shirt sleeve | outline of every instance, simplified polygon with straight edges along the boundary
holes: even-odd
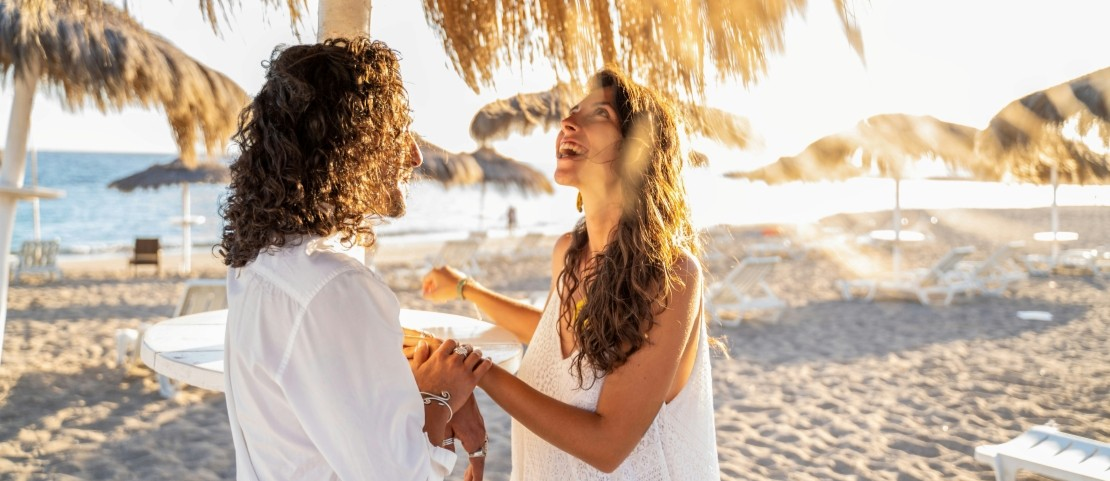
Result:
[[[294,329],[282,364],[278,368],[276,377],[305,432],[339,477],[344,480],[440,481],[449,474],[456,460],[455,452],[432,446],[423,430],[424,420],[423,404],[409,365],[401,350],[402,334],[398,319],[399,306],[395,296],[385,285],[366,272],[352,271],[334,277],[308,304],[299,327]]]

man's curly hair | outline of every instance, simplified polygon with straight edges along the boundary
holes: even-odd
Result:
[[[228,267],[244,267],[265,250],[275,250],[306,235],[327,236],[338,233],[344,245],[373,245],[375,237],[367,216],[396,217],[404,214],[404,201],[396,185],[409,179],[413,170],[408,160],[412,139],[408,130],[412,121],[407,96],[401,78],[397,53],[381,42],[364,38],[330,39],[321,44],[275,48],[268,63],[265,85],[240,116],[238,130],[233,139],[242,152],[231,168],[230,193],[220,209],[225,222],[218,252]]]

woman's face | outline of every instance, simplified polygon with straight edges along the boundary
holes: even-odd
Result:
[[[570,113],[561,123],[561,127],[556,140],[557,165],[553,179],[560,184],[579,188],[606,187],[617,182],[617,174],[613,165],[619,154],[621,142],[623,138],[620,128],[620,122],[614,104],[613,88],[599,88],[591,91],[581,102],[571,109]]]

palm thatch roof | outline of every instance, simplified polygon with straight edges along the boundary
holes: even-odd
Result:
[[[482,147],[470,154],[478,163],[483,173],[482,185],[490,185],[501,191],[509,191],[515,189],[525,195],[544,193],[549,194],[553,193],[554,189],[548,177],[533,167],[524,163],[503,155],[489,147]]]
[[[416,169],[415,174],[418,179],[424,179],[437,182],[446,187],[477,184],[481,182],[483,177],[483,172],[477,161],[468,154],[452,153],[417,136],[417,142],[424,162]]]
[[[496,69],[503,65],[525,66],[539,59],[549,59],[560,78],[587,78],[599,65],[612,64],[635,74],[648,84],[670,92],[703,93],[711,72],[716,72],[719,79],[740,79],[746,86],[766,71],[768,54],[783,51],[786,19],[804,12],[810,0],[712,1],[688,0],[672,1],[640,1],[598,0],[569,2],[561,0],[527,0],[512,2],[501,0],[423,0],[426,21],[440,39],[457,72],[471,89],[492,85]],[[831,0],[837,10],[849,44],[862,56],[862,38],[847,0]],[[200,6],[215,26],[217,6],[225,12],[241,0],[200,0]],[[308,9],[304,0],[263,0],[268,6],[286,6],[296,21]]]
[[[187,167],[180,157],[164,164],[156,164],[142,171],[111,182],[107,187],[117,189],[123,192],[130,192],[137,189],[157,189],[164,186],[195,183],[224,184],[230,183],[231,179],[229,168],[222,164],[214,162],[202,162],[193,167]]]
[[[1089,184],[1110,182],[1106,156],[1093,151],[1086,145],[1076,140],[1068,139],[1065,131],[1074,119],[1079,134],[1097,131],[1104,145],[1110,145],[1110,67],[1108,67],[1025,96],[1008,104],[992,118],[988,127],[977,136],[977,150],[982,157],[991,161],[999,171],[1009,173],[1015,180],[1048,185],[1051,171],[1056,168],[1060,183]]]
[[[507,138],[512,134],[528,135],[537,129],[548,130],[556,129],[581,97],[579,89],[564,82],[546,91],[520,94],[489,103],[480,108],[472,119],[470,126],[471,137],[486,147],[490,142]],[[677,111],[687,134],[702,136],[732,147],[745,148],[758,139],[747,119],[716,108],[672,100],[678,107]],[[707,156],[695,152],[690,154],[691,165],[706,165]]]
[[[1008,104],[990,120],[988,128],[984,130],[979,139],[979,150],[987,155],[998,155],[1035,145],[1041,138],[1059,131],[1069,120],[1076,119],[1081,133],[1085,133],[1093,128],[1097,128],[1103,141],[1110,144],[1110,67],[1108,67],[1025,96]]]
[[[238,115],[248,101],[246,93],[228,77],[197,62],[162,37],[147,31],[125,12],[100,0],[13,0],[0,3],[0,74],[12,71],[17,75],[33,75],[53,88],[69,109],[77,110],[91,104],[101,111],[119,110],[128,105],[162,108],[170,123],[183,161],[187,166],[195,163],[194,145],[201,140],[210,154],[222,149],[237,126]]]
[[[749,172],[729,173],[725,176],[777,183],[795,181],[839,180],[866,175],[874,171],[883,176],[899,179],[904,176],[908,161],[923,158],[943,159],[949,168],[967,170],[978,178],[993,178],[995,174],[991,168],[980,165],[974,153],[974,144],[977,130],[967,126],[941,121],[930,116],[917,116],[901,114],[881,114],[861,121],[850,131],[826,136],[812,143],[796,156],[783,158],[762,168]],[[860,163],[854,163],[856,152],[862,152]]]

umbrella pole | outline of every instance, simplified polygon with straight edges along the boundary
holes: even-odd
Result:
[[[30,71],[28,76],[15,75],[13,80],[14,86],[14,95],[10,117],[4,159],[0,167],[0,185],[7,187],[22,187],[24,176],[27,138],[29,133],[34,96],[39,74]],[[0,239],[0,295],[0,347],[2,347],[4,329],[6,321],[10,266],[8,260],[12,245],[17,199],[14,195],[0,195],[0,228],[4,229]]]
[[[31,199],[32,205],[33,233],[33,238],[36,242],[41,240],[41,228],[40,205],[40,200],[37,196]],[[32,188],[37,187],[37,151],[31,150],[30,173]]]
[[[901,222],[900,199],[900,179],[895,176],[895,205],[893,213],[894,233],[894,239],[892,245],[892,271],[896,276],[900,270],[900,238]]]
[[[484,212],[485,208],[486,188],[486,184],[484,181],[481,186],[480,201],[479,211],[478,228],[479,232],[484,230]]]
[[[322,42],[328,38],[341,37],[368,36],[369,32],[371,13],[371,0],[319,0],[318,7],[318,41]]]
[[[190,191],[188,183],[182,183],[182,200],[183,208],[182,227],[183,231],[182,236],[182,272],[188,275],[191,271],[191,223],[192,225],[190,198]]]
[[[1053,233],[1051,259],[1054,267],[1059,255],[1059,225],[1057,200],[1058,180],[1058,172],[1057,165],[1053,162],[1050,175],[1053,191],[1052,203],[1050,212],[1051,218],[1051,229]]]

